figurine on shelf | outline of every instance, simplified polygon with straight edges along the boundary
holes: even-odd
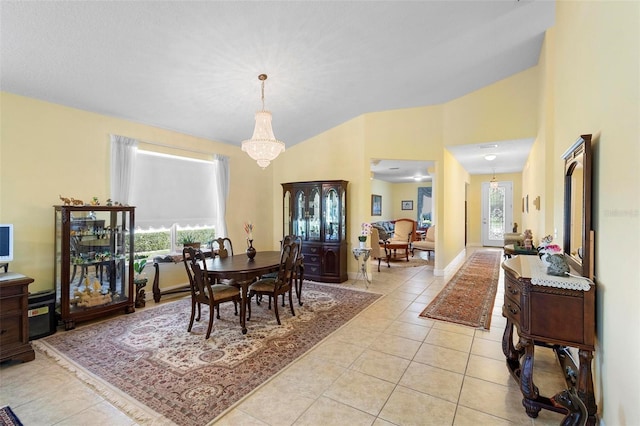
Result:
[[[106,206],[110,207],[113,206],[113,203],[111,199],[109,197],[106,201]]]
[[[63,197],[60,194],[59,197],[61,201],[62,201],[63,205],[68,206],[66,205],[71,205],[71,200],[69,198]]]
[[[91,201],[91,205],[95,206],[99,206],[100,204],[99,199],[97,197],[93,197]]]
[[[71,198],[71,204],[74,206],[80,206],[84,205],[84,202],[82,200]]]

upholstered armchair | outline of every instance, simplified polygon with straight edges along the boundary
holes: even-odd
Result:
[[[412,255],[414,254],[414,250],[420,250],[427,251],[427,258],[430,252],[435,253],[435,225],[428,228],[425,235],[425,239],[422,241],[417,241],[413,242],[412,247]]]
[[[395,220],[394,233],[390,240],[393,242],[404,242],[411,243],[416,235],[417,222],[411,219],[405,218]]]
[[[370,256],[374,259],[378,259],[378,272],[380,272],[380,264],[382,259],[385,259],[387,262],[387,266],[390,267],[388,251],[386,247],[389,241],[380,239],[379,233],[378,229],[374,227],[371,231],[371,252]]]

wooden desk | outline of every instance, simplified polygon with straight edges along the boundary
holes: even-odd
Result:
[[[17,273],[7,272],[9,273],[0,273],[0,361],[11,360],[11,359],[23,362],[31,361],[35,359],[35,353],[29,341],[28,302],[28,285],[35,280]]]
[[[243,335],[247,333],[246,322],[246,308],[248,301],[248,288],[251,282],[256,278],[271,272],[277,271],[280,264],[280,251],[268,251],[266,252],[257,252],[255,258],[250,260],[245,253],[235,255],[224,258],[217,257],[206,259],[206,266],[209,276],[213,279],[233,279],[241,285],[242,302],[241,304],[240,321]]]

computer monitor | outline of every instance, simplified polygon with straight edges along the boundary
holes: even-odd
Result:
[[[8,262],[13,260],[13,224],[0,224],[0,262]]]

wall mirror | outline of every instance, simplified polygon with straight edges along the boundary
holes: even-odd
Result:
[[[582,275],[593,279],[593,235],[591,227],[591,166],[592,160],[591,155],[591,135],[583,135],[562,155],[565,162],[564,175],[564,234],[563,249],[565,258],[572,268]]]

